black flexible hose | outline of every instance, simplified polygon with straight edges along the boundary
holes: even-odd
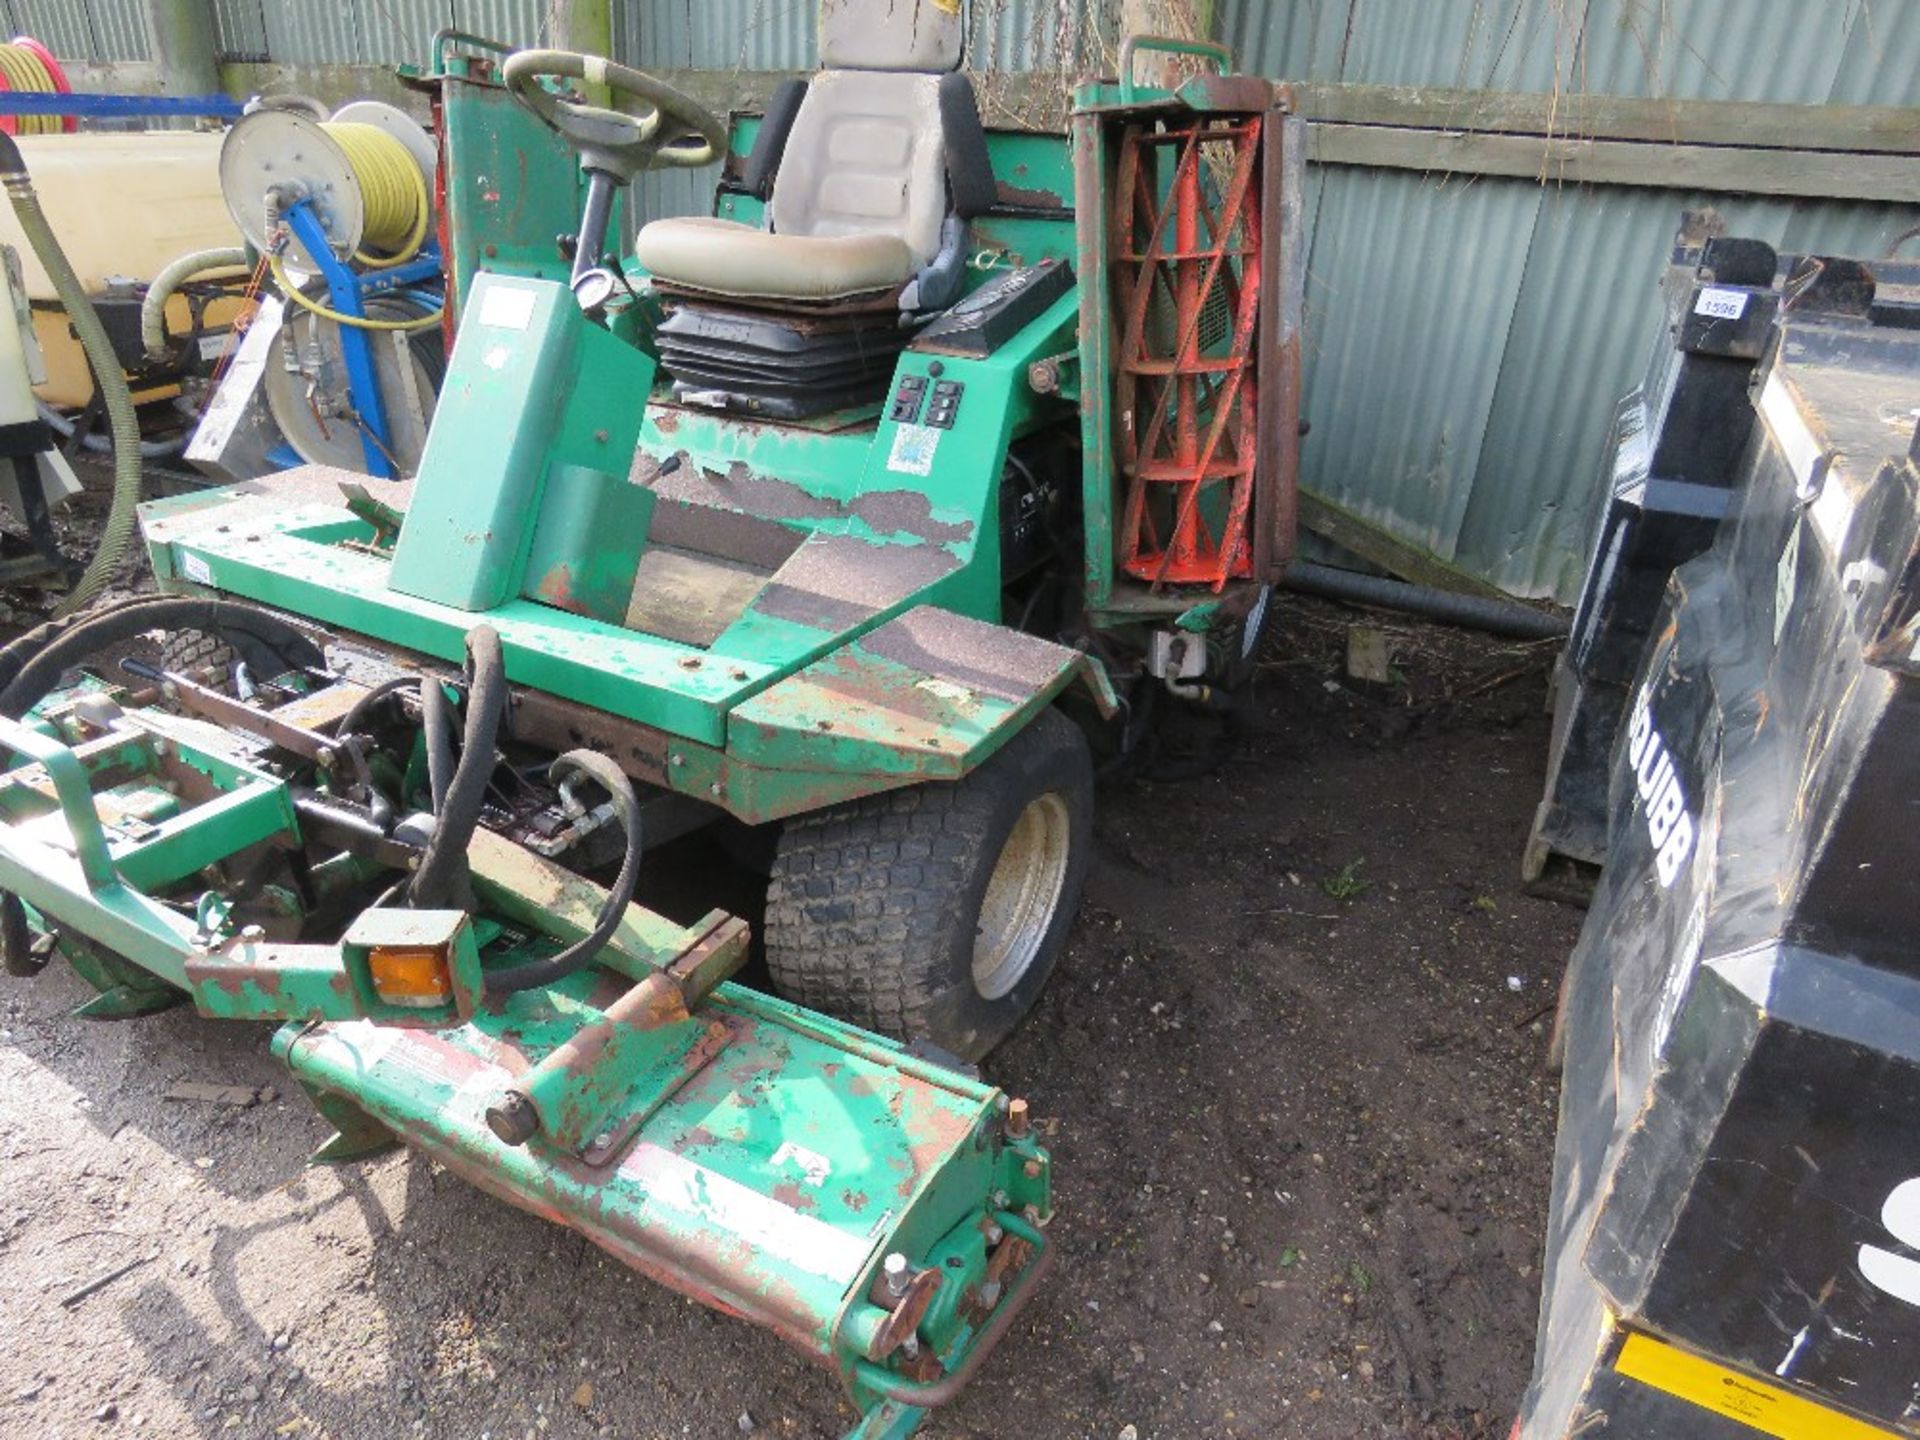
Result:
[[[460,758],[446,787],[444,801],[436,807],[435,825],[409,888],[409,900],[415,908],[468,908],[466,852],[481,815],[487,787],[495,767],[495,744],[508,693],[499,634],[484,623],[467,632],[466,645],[472,675]]]
[[[429,782],[431,811],[437,815],[445,807],[447,794],[455,768],[455,760],[452,736],[451,710],[444,687],[437,678],[428,677],[421,680],[419,694]]]
[[[1406,611],[1441,621],[1525,639],[1564,638],[1570,625],[1567,617],[1516,602],[1456,593],[1307,562],[1294,562],[1287,571],[1281,583],[1292,590],[1348,602]]]
[[[487,972],[484,983],[489,993],[511,993],[550,984],[580,970],[602,950],[618,928],[634,892],[644,851],[640,804],[630,779],[609,758],[590,750],[574,750],[559,755],[549,768],[549,780],[557,785],[574,773],[585,775],[606,790],[624,829],[626,847],[622,866],[602,906],[593,930],[551,957]]]
[[[335,735],[344,736],[355,732],[356,728],[377,705],[391,696],[418,682],[418,676],[402,676],[390,679],[375,686],[359,697],[341,719],[335,730]]]
[[[148,597],[76,617],[50,621],[22,635],[0,651],[0,714],[17,719],[54,688],[65,672],[102,648],[125,642],[153,629],[188,629],[212,633],[234,645],[257,670],[274,663],[284,670],[322,667],[326,656],[312,637],[281,616],[252,604],[199,597]]]

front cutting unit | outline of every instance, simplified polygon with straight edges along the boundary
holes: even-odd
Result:
[[[1233,74],[1215,47],[1148,41],[1203,73],[1170,90],[1107,81],[1076,93],[1068,135],[986,132],[961,65],[957,6],[894,2],[823,7],[820,72],[728,126],[653,77],[567,51],[448,57],[419,82],[434,91],[444,293],[459,310],[444,380],[414,474],[309,467],[145,506],[142,525],[162,593],[33,632],[0,653],[0,959],[27,975],[61,952],[100,990],[88,1013],[125,1017],[189,999],[208,1018],[283,1021],[273,1045],[336,1132],[316,1158],[345,1163],[402,1142],[683,1292],[770,1327],[841,1377],[864,1437],[907,1436],[1007,1335],[1050,1262],[1051,1173],[1025,1109],[973,1068],[1033,1007],[1069,933],[1089,858],[1094,763],[1140,744],[1156,704],[1229,710],[1290,547],[1298,426],[1299,132],[1283,88]],[[686,925],[633,903],[649,853],[704,826],[770,870],[762,933],[718,910]],[[725,157],[713,215],[649,224],[626,257],[608,220],[635,174]],[[548,173],[563,144],[578,156],[580,212],[531,220],[512,197],[473,198],[504,173]],[[501,238],[515,232],[568,230],[548,251]],[[303,244],[298,224],[261,228],[263,246]],[[735,981],[751,952],[777,996]]]

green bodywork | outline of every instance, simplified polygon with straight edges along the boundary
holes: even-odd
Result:
[[[483,969],[545,956],[588,930],[605,897],[599,887],[482,830],[471,853],[475,911],[365,910],[334,945],[280,943],[233,924],[216,891],[189,907],[151,893],[192,894],[177,883],[251,845],[302,841],[286,782],[241,758],[234,738],[198,721],[135,709],[84,721],[63,692],[29,723],[0,721],[0,746],[16,760],[0,777],[0,887],[27,903],[39,928],[55,928],[88,978],[143,973],[155,983],[141,995],[184,994],[212,1018],[288,1020],[273,1044],[337,1132],[315,1159],[357,1161],[404,1139],[496,1195],[582,1233],[662,1283],[762,1323],[836,1370],[863,1417],[852,1436],[906,1435],[941,1390],[933,1376],[965,1367],[985,1325],[1038,1279],[1052,1205],[1047,1157],[994,1088],[913,1056],[893,1042],[723,981],[745,959],[746,927],[715,914],[688,928],[632,905],[593,967],[536,991],[481,997]],[[448,946],[455,996],[446,1008],[410,1009],[381,1002],[368,979],[367,953],[377,945]],[[486,1109],[513,1088],[531,1092],[545,1123],[526,1145],[505,1144],[487,1125]],[[923,1281],[905,1332],[889,1326],[895,1300],[878,1275],[886,1255],[903,1254]],[[101,1015],[149,1010],[128,994]]]
[[[284,1020],[274,1046],[337,1132],[315,1159],[351,1161],[403,1140],[510,1202],[569,1226],[661,1282],[768,1326],[839,1373],[862,1418],[849,1440],[907,1436],[993,1346],[1047,1266],[1050,1165],[1018,1109],[994,1088],[861,1030],[728,983],[746,954],[746,927],[719,914],[687,927],[632,905],[588,968],[518,994],[488,989],[491,971],[549,958],[594,928],[604,890],[484,827],[470,847],[470,910],[362,909],[338,923],[310,924],[406,879],[386,831],[262,890],[239,877],[325,851],[326,797],[340,781],[288,762],[274,735],[166,713],[93,681],[0,726],[0,879],[103,992],[89,1013],[126,1016],[186,997],[212,1018]],[[644,784],[761,823],[912,783],[961,778],[1073,686],[1106,715],[1120,703],[1103,660],[1003,624],[1002,490],[1013,446],[1043,437],[1071,451],[1105,389],[1104,299],[1071,290],[985,357],[905,350],[895,373],[963,383],[958,424],[916,449],[878,406],[784,424],[677,404],[657,373],[647,277],[598,324],[575,305],[552,239],[578,212],[579,181],[552,137],[504,98],[482,58],[441,55],[431,80],[443,139],[450,292],[461,322],[418,477],[392,486],[319,467],[145,504],[140,519],[162,590],[255,601],[361,643],[405,670],[453,680],[476,625],[497,631],[514,700],[508,731],[517,745],[599,750]],[[1101,150],[1054,136],[993,134],[989,144],[1003,203],[971,224],[967,284],[1047,258],[1084,263],[1074,195],[1104,197]],[[1091,529],[1084,599],[1106,625],[1114,495],[1109,417],[1088,429],[1080,511]],[[446,988],[424,1001],[383,997],[376,958],[419,949],[444,957]],[[1151,614],[1204,632],[1223,610],[1216,597],[1158,598]],[[756,222],[760,202],[729,183],[715,213]],[[419,804],[419,750],[405,765],[396,803]],[[312,672],[287,683],[341,689],[355,682]],[[744,156],[756,122],[738,118],[732,148]]]

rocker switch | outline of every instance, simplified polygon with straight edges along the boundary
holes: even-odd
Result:
[[[961,382],[942,380],[934,386],[926,422],[929,426],[937,428],[952,428],[955,422],[957,411],[963,388]]]
[[[918,420],[921,403],[925,390],[925,376],[904,376],[901,380],[897,391],[888,411],[888,418],[895,422],[913,423]]]

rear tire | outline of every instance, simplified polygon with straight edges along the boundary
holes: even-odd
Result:
[[[927,1040],[964,1059],[977,1061],[1008,1035],[1034,1004],[1072,927],[1090,859],[1094,772],[1085,738],[1066,715],[1049,708],[978,768],[957,782],[927,784],[882,794],[788,821],[778,844],[766,903],[766,954],[774,986],[784,997],[903,1040]]]

